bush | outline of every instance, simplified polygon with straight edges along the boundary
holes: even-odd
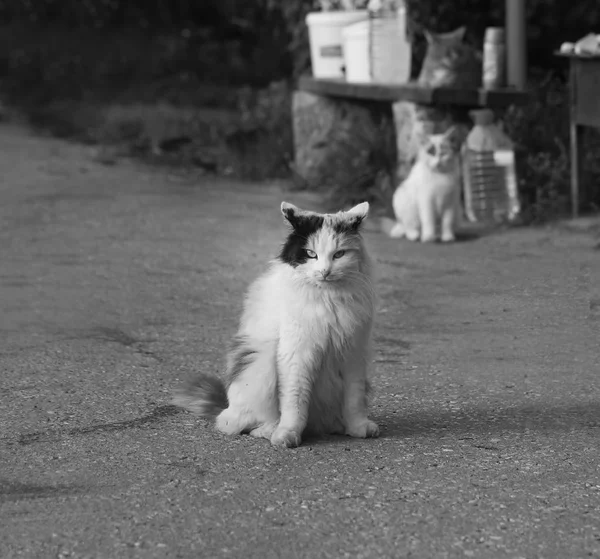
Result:
[[[236,128],[227,135],[226,142],[229,150],[234,156],[233,171],[240,176],[256,180],[262,179],[288,176],[293,155],[293,140],[291,116],[291,87],[287,81],[274,82],[264,89],[257,91],[247,87],[240,91],[238,104],[240,119]]]
[[[566,208],[569,180],[569,114],[567,85],[561,78],[552,74],[535,76],[529,81],[529,89],[532,95],[532,101],[526,107],[510,107],[504,119],[506,131],[516,144],[520,194],[530,220],[541,221],[565,212]]]
[[[0,0],[0,70],[2,93],[7,100],[24,108],[37,123],[48,126],[61,135],[104,141],[109,137],[124,140],[127,134],[143,137],[147,110],[135,106],[165,105],[175,121],[185,114],[194,114],[196,119],[207,117],[207,113],[192,108],[211,107],[237,112],[235,123],[222,130],[218,140],[222,140],[235,173],[252,179],[287,174],[292,153],[291,106],[291,79],[310,70],[310,56],[305,17],[318,6],[317,0],[249,0],[245,2],[214,0],[54,0],[34,1]],[[529,107],[511,109],[506,116],[507,130],[517,143],[522,195],[532,220],[542,220],[561,212],[569,198],[568,109],[562,63],[551,53],[565,40],[575,40],[600,25],[600,3],[590,0],[573,3],[565,0],[527,0],[529,56],[533,101]],[[414,43],[414,74],[418,72],[424,51],[423,28],[444,32],[467,24],[469,41],[480,46],[485,27],[504,24],[504,0],[407,0]],[[586,134],[587,180],[597,181],[600,176],[599,136],[592,130]],[[389,196],[389,185],[379,185],[371,194]],[[121,128],[120,121],[134,118],[136,134],[128,123]],[[199,128],[213,132],[215,125],[212,121]],[[107,113],[117,121],[100,122]],[[600,205],[598,193],[591,203]],[[119,110],[103,110],[116,104]]]
[[[532,74],[528,88],[532,95],[532,101],[525,107],[511,107],[505,115],[504,122],[507,133],[514,140],[516,145],[520,192],[526,212],[526,219],[536,222],[548,220],[565,215],[569,208],[570,190],[569,109],[568,86],[563,76],[554,72],[542,73],[538,71]],[[584,182],[596,185],[600,180],[600,144],[597,133],[592,130],[586,134],[585,141]],[[600,207],[600,192],[592,193],[587,201],[592,208]]]

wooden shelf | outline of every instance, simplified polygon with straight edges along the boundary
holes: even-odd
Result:
[[[596,60],[600,59],[600,53],[583,53],[579,54],[572,52],[565,52],[555,51],[554,54],[559,57],[570,59],[585,60]]]
[[[424,87],[416,83],[398,84],[375,84],[349,83],[342,79],[319,79],[303,75],[299,80],[297,89],[326,96],[387,102],[406,101],[427,105],[451,105],[467,107],[478,107],[503,108],[512,105],[525,105],[530,99],[529,93],[510,88],[495,90],[487,90],[483,89],[471,90],[447,88],[436,88]]]

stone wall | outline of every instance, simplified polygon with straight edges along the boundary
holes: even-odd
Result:
[[[295,154],[295,170],[304,182],[306,188],[313,190],[328,189],[335,186],[349,187],[369,176],[374,177],[382,170],[394,171],[396,162],[395,131],[391,106],[387,103],[335,99],[302,91],[295,91],[293,99],[293,115]]]

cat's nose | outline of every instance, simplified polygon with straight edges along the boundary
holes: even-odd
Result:
[[[324,269],[320,271],[321,274],[324,280],[325,279],[330,275],[330,270],[328,269]]]

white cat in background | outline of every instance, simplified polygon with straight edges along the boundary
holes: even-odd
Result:
[[[395,191],[392,202],[396,223],[383,229],[391,237],[398,238],[405,237],[412,241],[433,242],[440,238],[442,242],[451,242],[455,240],[455,228],[460,223],[461,211],[460,195],[461,191],[461,174],[460,157],[452,137],[454,126],[444,133],[430,135],[421,146],[416,160],[408,176]]]
[[[223,380],[212,374],[201,373],[175,396],[173,403],[206,417],[215,417],[218,431],[232,435],[243,433],[268,439],[273,445],[291,447],[299,445],[305,433],[335,433],[358,437],[376,437],[379,432],[378,425],[366,417],[369,386],[367,377],[374,306],[374,291],[371,273],[371,262],[359,231],[370,206],[365,202],[345,212],[323,214],[302,210],[284,201],[280,208],[291,228],[278,257],[248,289],[239,328],[228,355],[226,374]]]

